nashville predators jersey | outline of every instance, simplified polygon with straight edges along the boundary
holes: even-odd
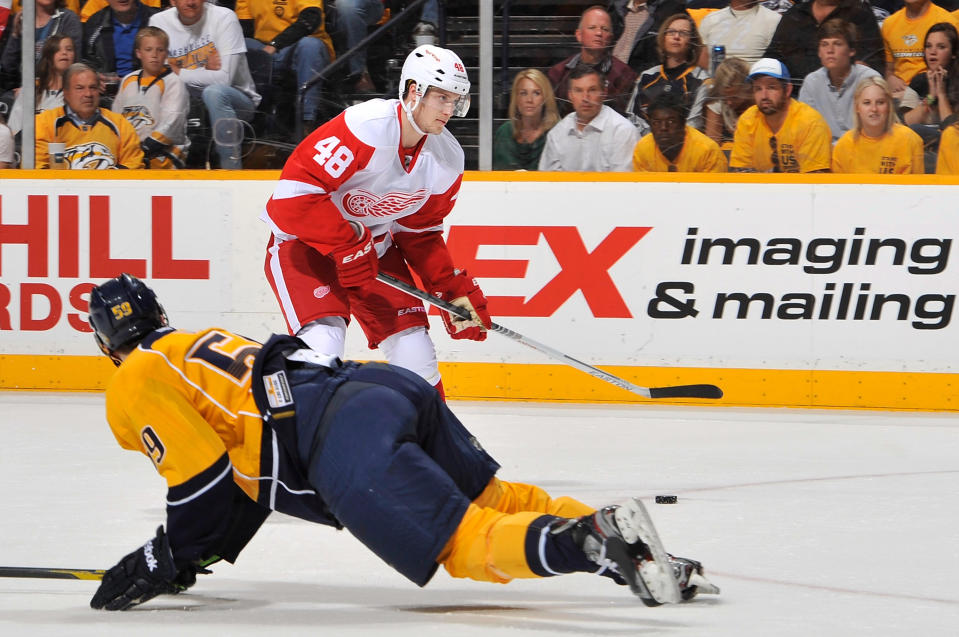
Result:
[[[261,506],[317,522],[331,523],[320,498],[298,471],[295,461],[256,407],[251,390],[253,362],[262,345],[219,328],[187,333],[166,328],[151,333],[124,361],[111,379],[105,393],[108,424],[121,447],[146,454],[168,485],[167,510],[168,531],[175,554],[192,546],[188,559],[202,558],[211,538],[225,532],[215,526],[229,518],[234,484]]]
[[[182,485],[217,461],[224,452],[228,454],[238,483],[251,498],[257,499],[262,419],[254,403],[250,389],[252,359],[259,350],[259,344],[221,330],[211,329],[199,333],[171,332],[144,344],[132,353],[113,377],[107,391],[107,415],[112,431],[122,447],[141,451],[150,457],[170,488]]]
[[[324,12],[324,4],[322,0],[237,0],[235,9],[237,16],[240,20],[254,20],[254,38],[264,43],[270,43],[282,32],[295,23],[304,9],[311,8],[317,8]],[[332,60],[336,57],[332,41],[326,30],[325,11],[323,22],[310,36],[321,39],[325,45]]]
[[[190,144],[186,134],[189,97],[187,89],[176,74],[167,66],[156,78],[141,69],[128,75],[122,80],[117,94],[112,105],[112,110],[127,119],[135,129],[141,141],[150,136],[165,146],[180,159],[185,158]],[[156,159],[151,163],[151,168],[169,168],[173,165],[166,158],[162,160]]]
[[[934,24],[944,22],[957,26],[956,17],[945,9],[934,4],[930,3],[919,17],[909,18],[905,7],[891,15],[882,22],[881,32],[885,46],[885,59],[890,70],[908,84],[917,73],[926,68],[924,53],[926,33]]]
[[[71,1],[75,5],[80,5],[79,0],[68,0],[67,7],[79,14],[81,21],[86,22],[92,16],[99,11],[109,6],[108,0],[86,0],[81,9],[72,8],[70,5]],[[148,6],[157,8],[161,8],[161,0],[140,0],[141,3]]]
[[[105,169],[120,168],[137,169],[143,167],[143,154],[137,134],[132,125],[121,116],[101,107],[92,123],[77,124],[67,113],[65,106],[42,112],[36,116],[35,164],[37,168],[48,168],[50,164],[48,145],[51,141],[65,143],[65,158],[69,169]]]

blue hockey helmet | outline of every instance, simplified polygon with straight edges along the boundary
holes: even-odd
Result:
[[[113,360],[117,366],[121,363],[114,353],[122,347],[137,343],[153,331],[168,324],[166,315],[153,290],[139,279],[131,275],[125,273],[96,287],[90,292],[89,311],[89,321],[100,349]]]

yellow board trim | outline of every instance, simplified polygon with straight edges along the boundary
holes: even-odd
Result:
[[[554,365],[483,363],[439,363],[449,399],[631,404],[635,403],[708,404],[715,405],[937,411],[959,411],[959,374],[822,370],[784,370],[603,366],[604,370],[636,384],[650,387],[685,384],[708,383],[719,385],[725,393],[723,400],[683,399],[650,401],[566,366]],[[0,355],[0,389],[21,390],[103,391],[115,368],[104,356],[56,356]]]
[[[0,389],[27,390],[104,391],[107,383],[115,368],[112,362],[104,356],[54,356],[32,355],[0,355]]]

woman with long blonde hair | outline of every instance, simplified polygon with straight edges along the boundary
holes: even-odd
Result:
[[[924,174],[924,153],[923,142],[919,135],[900,122],[895,110],[893,97],[888,84],[880,76],[863,78],[856,86],[853,102],[854,127],[841,136],[833,149],[832,169],[833,173]]]
[[[493,170],[536,170],[545,144],[546,134],[560,119],[553,91],[547,77],[538,69],[525,69],[517,74],[513,82],[507,120],[496,131],[493,142]]]

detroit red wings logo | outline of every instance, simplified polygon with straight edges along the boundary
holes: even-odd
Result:
[[[371,216],[376,217],[386,217],[401,214],[414,207],[418,207],[428,197],[429,193],[426,189],[421,189],[412,193],[396,192],[391,192],[382,196],[360,189],[349,191],[343,199],[343,206],[349,214],[359,217]]]

